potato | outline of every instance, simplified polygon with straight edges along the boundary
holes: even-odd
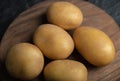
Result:
[[[33,40],[35,44],[36,45],[40,48],[44,55],[50,59],[63,59],[68,57],[72,52],[74,48],[74,43],[72,38],[71,37],[66,31],[59,27],[55,25],[49,24],[43,24],[45,25],[40,25],[39,27],[35,32]]]
[[[83,26],[78,28],[74,31],[74,32],[73,36],[76,47],[80,53],[87,61],[96,66],[104,66],[112,62],[115,56],[115,49],[113,44],[110,38],[103,32],[97,29],[92,27]]]
[[[44,70],[44,76],[47,81],[87,81],[87,77],[88,73],[86,67],[81,63],[77,61],[71,60],[55,60],[57,61],[53,61],[47,65],[46,66]]]
[[[6,67],[10,75],[16,78],[23,80],[29,80],[33,79],[38,76],[41,72],[43,68],[44,63],[44,59],[42,54],[40,50],[35,46],[31,44],[27,43],[21,43],[14,45],[9,51],[7,56],[6,59]]]
[[[50,5],[47,11],[47,18],[49,22],[59,26],[67,30],[69,30],[73,29],[77,27],[81,24],[83,20],[83,16],[81,11],[78,7],[71,3],[63,1],[59,1],[61,2],[56,2]]]

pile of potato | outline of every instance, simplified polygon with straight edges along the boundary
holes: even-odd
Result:
[[[60,2],[56,2],[50,5],[47,11],[47,17],[48,21],[52,24],[44,24],[39,26],[35,32],[33,37],[33,41],[34,45],[29,43],[21,43],[17,44],[10,48],[10,49],[6,58],[6,67],[10,75],[16,78],[23,80],[30,80],[35,78],[43,71],[44,76],[46,80],[47,81],[87,81],[87,78],[88,74],[86,66],[80,62],[73,60],[65,59],[71,55],[75,47],[82,56],[90,63],[96,66],[104,66],[112,62],[115,56],[115,49],[113,44],[111,40],[105,33],[100,30],[93,27],[85,26],[80,26],[83,20],[83,15],[80,9],[76,6],[71,3],[62,1]],[[45,66],[44,66],[44,56],[48,58],[54,60]],[[73,35],[71,38],[70,34],[65,30],[74,30]]]

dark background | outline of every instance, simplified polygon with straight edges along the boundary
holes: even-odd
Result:
[[[0,0],[0,41],[4,33],[9,25],[20,13],[29,8],[33,5],[39,2],[45,1],[43,0]],[[120,0],[84,0],[94,4],[99,7],[106,11],[107,13],[113,17],[113,18],[118,24],[120,27]]]

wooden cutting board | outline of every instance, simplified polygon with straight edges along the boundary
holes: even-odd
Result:
[[[114,61],[110,64],[106,66],[102,67],[97,67],[93,66],[90,64],[75,50],[71,56],[67,59],[73,59],[81,62],[85,64],[88,70],[88,81],[120,81],[120,30],[118,26],[112,18],[102,10],[94,5],[90,3],[84,1],[76,0],[65,0],[63,1],[68,1],[74,4],[79,7],[82,11],[84,16],[84,20],[82,24],[82,25],[91,26],[95,27],[105,32],[112,40],[115,46],[116,50],[116,56]],[[5,58],[8,50],[11,46],[17,43],[24,42],[28,42],[32,43],[32,37],[35,30],[39,25],[44,23],[48,23],[45,14],[47,9],[50,4],[56,1],[60,1],[58,0],[49,0],[37,4],[20,14],[11,24],[8,28],[2,39],[0,46],[0,77],[1,81],[20,81],[16,79],[11,77],[10,77],[5,68],[4,63]],[[43,77],[43,74],[41,74],[35,79],[31,81],[45,81]],[[49,59],[45,59],[46,62]],[[62,12],[61,10],[60,12]]]

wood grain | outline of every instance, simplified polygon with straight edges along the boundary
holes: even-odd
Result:
[[[84,20],[82,24],[82,25],[87,26],[92,26],[97,28],[105,32],[112,40],[115,46],[116,50],[116,56],[114,61],[110,64],[104,67],[96,67],[89,64],[75,49],[73,53],[68,59],[73,59],[81,62],[85,64],[87,68],[89,73],[88,76],[88,81],[120,81],[120,30],[118,26],[112,18],[102,10],[91,4],[90,3],[78,0],[65,0],[63,1],[68,1],[74,4],[79,7],[82,11],[84,15]],[[45,15],[47,9],[50,4],[56,1],[60,1],[58,0],[49,0],[41,3],[39,3],[35,5],[29,9],[20,14],[13,22],[9,27],[3,37],[0,46],[0,77],[1,81],[20,81],[16,79],[11,77],[10,77],[5,68],[4,63],[7,52],[11,46],[12,46],[17,43],[24,42],[28,42],[32,43],[32,36],[36,28],[41,24],[48,23]],[[35,79],[31,81],[45,81],[42,74],[41,74]],[[47,60],[46,58],[45,61],[49,62],[48,58]],[[62,12],[61,10],[60,12]]]

